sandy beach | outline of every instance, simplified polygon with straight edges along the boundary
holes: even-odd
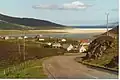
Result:
[[[105,28],[96,28],[90,29],[92,28],[82,29],[84,28],[80,29],[76,28],[68,29],[67,28],[65,29],[58,30],[60,29],[56,30],[57,29],[48,30],[36,30],[34,31],[39,31],[43,32],[41,31],[48,32],[53,32],[60,33],[58,32],[67,33],[102,33],[106,32],[107,29]],[[109,30],[111,29],[110,27]]]

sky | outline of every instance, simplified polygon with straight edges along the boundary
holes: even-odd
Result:
[[[118,21],[119,20],[118,9],[119,5],[118,4],[119,0],[0,0],[0,13],[5,14],[10,16],[19,17],[23,17],[34,18],[38,19],[51,21],[59,24],[71,26],[91,25],[102,25],[106,24],[106,13],[109,13],[109,23],[113,23]]]

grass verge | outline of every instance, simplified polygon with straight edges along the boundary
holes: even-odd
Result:
[[[0,70],[0,78],[4,78],[2,79],[9,78],[19,78],[24,79],[28,78],[39,79],[43,79],[47,78],[47,75],[45,75],[43,69],[42,64],[43,60],[47,59],[48,57],[41,59],[36,59],[27,61],[18,65],[14,66],[4,69]]]
[[[79,58],[75,58],[75,61],[79,62],[77,63],[82,63],[82,64],[96,68],[97,68],[110,71],[115,72],[119,73],[118,72],[118,70],[114,68],[110,68],[102,66],[98,64],[88,63],[90,62],[83,61]]]

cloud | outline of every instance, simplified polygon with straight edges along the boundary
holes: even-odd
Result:
[[[74,2],[62,4],[63,5],[54,5],[56,4],[48,5],[44,5],[40,4],[42,5],[36,5],[32,7],[35,9],[47,9],[60,10],[75,10],[84,9],[89,7],[93,5],[88,5],[83,3],[79,1],[74,1]]]

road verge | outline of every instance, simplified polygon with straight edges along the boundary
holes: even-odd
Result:
[[[76,57],[75,60],[76,62],[81,63],[88,66],[89,67],[99,70],[105,71],[108,72],[113,73],[118,75],[119,71],[115,69],[109,68],[102,66],[90,63],[83,61],[82,62],[82,58],[78,57]]]

